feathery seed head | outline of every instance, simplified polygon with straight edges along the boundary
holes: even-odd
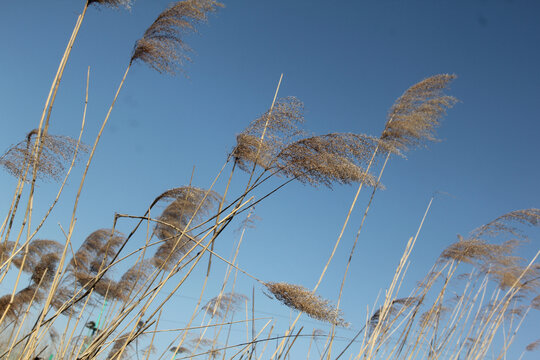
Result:
[[[285,97],[277,100],[272,109],[267,111],[262,115],[253,121],[242,133],[237,136],[237,145],[233,150],[232,155],[241,169],[245,171],[250,171],[254,163],[266,170],[274,165],[275,159],[279,153],[285,146],[304,133],[299,127],[304,121],[304,117],[303,113],[304,107],[302,102],[294,97]]]
[[[440,74],[428,78],[412,86],[399,98],[396,101],[389,111],[388,119],[380,139],[387,143],[386,147],[389,149],[393,148],[400,151],[423,144],[427,141],[435,141],[435,129],[439,124],[441,118],[445,113],[447,109],[452,107],[457,100],[450,96],[444,95],[444,91],[456,75]]]
[[[209,313],[211,317],[217,316],[222,317],[226,316],[228,312],[233,312],[238,309],[239,304],[247,299],[246,295],[241,294],[231,293],[225,293],[216,297],[215,297],[210,300],[204,305],[202,309]]]
[[[58,182],[65,171],[67,163],[73,158],[77,144],[76,140],[66,136],[56,136],[43,133],[41,139],[43,146],[37,166],[37,178],[42,179],[52,179]],[[32,178],[32,166],[34,159],[33,149],[34,145],[34,140],[37,139],[38,131],[35,129],[27,134],[26,139],[8,149],[6,153],[0,157],[0,165],[4,167],[13,176],[20,177],[24,176],[27,167],[31,167],[27,173],[25,181],[30,181]],[[78,153],[85,152],[89,149],[85,145],[79,144]]]
[[[128,354],[128,352],[124,348],[129,346],[130,344],[127,342],[134,339],[132,337],[130,340],[130,333],[128,332],[117,337],[110,351],[107,356],[106,360],[113,359],[118,359],[118,360],[127,358]],[[120,356],[120,354],[121,350],[124,349],[124,350]]]
[[[43,255],[38,263],[34,268],[32,272],[31,278],[34,283],[37,284],[41,283],[41,286],[48,285],[52,282],[54,278],[57,265],[60,259],[59,253],[50,253]]]
[[[190,350],[185,347],[172,347],[168,350],[171,352],[175,353],[180,354],[184,353],[189,352],[189,351]]]
[[[274,150],[269,143],[263,140],[258,136],[242,133],[237,136],[237,144],[233,150],[232,155],[234,157],[239,168],[247,172],[251,171],[250,165],[254,164],[256,162],[258,166],[262,167],[265,170],[269,170],[274,159]]]
[[[100,229],[90,234],[76,252],[69,265],[70,272],[75,278],[76,283],[81,287],[85,288],[92,284],[101,270],[108,266],[110,262],[122,244],[124,243],[125,239],[120,233],[109,229]],[[110,294],[114,295],[116,288],[116,283],[104,275],[94,286],[95,292],[103,296]]]
[[[188,54],[192,51],[182,38],[186,34],[196,32],[196,25],[207,20],[207,14],[216,10],[217,7],[221,7],[223,5],[213,0],[186,0],[177,2],[161,13],[151,26],[147,29],[142,38],[136,42],[132,57],[131,62],[138,60],[146,63],[152,68],[161,73],[169,73],[174,74],[176,69],[191,60]]]
[[[339,326],[348,326],[348,324],[342,317],[341,311],[332,306],[329,301],[324,299],[305,288],[299,285],[270,282],[265,284],[266,288],[274,295],[274,297],[285,305],[289,307],[305,313],[312,318],[330,323]]]
[[[493,260],[495,255],[506,254],[512,250],[507,247],[502,247],[498,245],[487,244],[486,242],[478,240],[462,240],[452,244],[444,250],[440,256],[443,259],[450,259],[467,263],[473,263],[476,261],[486,261]]]
[[[90,5],[92,4],[101,5],[118,8],[118,7],[122,6],[126,8],[131,8],[131,0],[88,0],[87,4]]]
[[[513,224],[532,226],[538,226],[540,223],[540,209],[530,208],[531,209],[516,210],[503,215],[484,225],[472,231],[471,236],[472,239],[477,239],[483,236],[493,237],[499,235],[501,235],[506,233],[519,238],[526,239],[526,236]]]
[[[152,263],[148,260],[144,261],[136,264],[126,271],[122,276],[119,282],[117,283],[116,288],[114,295],[117,298],[124,301],[128,300],[127,297],[132,293],[138,290],[147,279],[152,270]]]
[[[181,236],[186,227],[190,221],[195,222],[206,214],[220,201],[221,197],[215,192],[202,189],[190,186],[185,186],[167,191],[158,197],[161,200],[173,200],[162,213],[158,219],[160,222],[155,225],[154,234],[161,240],[165,240],[163,244],[158,248],[152,260],[157,267],[174,264],[177,260],[189,250],[195,244],[190,240],[191,236],[187,233]]]
[[[75,254],[74,258],[71,260],[70,265],[73,269],[84,272],[96,274],[104,267],[108,265],[108,263],[112,258],[125,239],[119,232],[113,231],[110,229],[100,229],[91,233],[84,241]]]
[[[531,302],[531,307],[537,310],[540,310],[540,295],[537,295]]]
[[[28,252],[24,261],[23,271],[30,273],[34,272],[35,269],[43,258],[50,254],[57,254],[61,252],[62,246],[61,244],[53,240],[48,240],[39,239],[31,241],[28,247]],[[19,269],[22,265],[25,254],[24,250],[14,257],[13,264]]]
[[[381,321],[381,313],[384,313],[385,318],[387,319],[390,316],[396,316],[400,314],[405,309],[411,306],[418,304],[419,302],[418,298],[414,297],[407,297],[395,299],[391,301],[389,306],[385,309],[382,307],[378,309],[374,312],[370,318],[369,323],[370,328],[371,332]],[[386,320],[382,319],[384,321]]]
[[[373,176],[365,171],[362,166],[369,158],[375,147],[376,141],[368,136],[353,134],[344,134],[332,133],[303,139],[291,144],[282,150],[278,156],[280,169],[286,176],[296,177],[299,181],[315,186],[322,184],[329,187],[335,182],[342,184],[348,184],[354,182],[363,182],[368,186],[375,186],[377,182]]]
[[[529,351],[534,351],[538,349],[540,349],[540,339],[537,340],[527,345],[526,350]]]

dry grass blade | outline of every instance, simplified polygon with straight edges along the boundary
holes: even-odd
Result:
[[[78,141],[66,136],[58,136],[42,134],[41,138],[43,143],[43,147],[37,167],[37,177],[41,179],[52,179],[59,182],[65,170],[67,165],[73,157]],[[32,165],[34,158],[32,153],[33,149],[33,143],[37,137],[38,131],[35,129],[28,133],[25,140],[9,148],[5,154],[0,157],[0,163],[8,172],[17,177],[23,177],[26,172],[28,178],[24,181],[30,181],[32,177],[32,173],[26,171],[26,168]],[[87,151],[87,147],[81,144],[78,149],[79,153]]]
[[[361,166],[368,161],[376,145],[376,140],[366,135],[333,133],[325,135],[316,136],[300,140],[283,149],[279,155],[279,164],[281,172],[287,176],[296,178],[300,181],[315,186],[322,184],[330,188],[333,183],[347,184],[355,182],[362,182],[368,186],[375,186],[377,182],[375,178],[364,170]]]
[[[203,22],[207,20],[207,14],[216,10],[221,4],[212,0],[188,0],[177,2],[161,13],[151,26],[147,29],[142,38],[136,42],[132,57],[131,62],[138,60],[144,62],[154,69],[161,73],[174,73],[178,66],[182,66],[186,61],[190,61],[189,53],[191,50],[181,37],[188,33],[196,32],[195,26],[199,23]]]
[[[455,104],[456,99],[443,93],[447,86],[455,77],[455,75],[439,74],[428,78],[410,87],[394,104],[389,111],[387,123],[383,132],[381,138],[386,144],[386,149],[393,149],[398,152],[406,150],[411,147],[421,145],[427,141],[435,141],[435,129],[439,124],[440,118],[445,114],[446,110]]]
[[[101,5],[117,8],[121,6],[125,7],[126,8],[131,8],[131,0],[88,0],[87,4],[90,5],[92,4]]]
[[[341,311],[332,306],[329,301],[324,299],[305,288],[301,286],[292,284],[270,282],[265,284],[266,288],[273,294],[275,298],[284,304],[289,307],[305,313],[312,318],[330,323],[337,326],[348,326],[348,324],[342,317]]]
[[[507,233],[508,234],[521,238],[526,238],[523,234],[514,224],[533,226],[538,226],[540,223],[540,209],[530,208],[531,209],[516,210],[503,215],[488,223],[476,229],[471,232],[471,238],[477,239],[483,236],[487,236],[491,237]]]
[[[265,170],[271,167],[277,156],[284,147],[292,142],[298,137],[304,134],[300,127],[304,121],[304,117],[303,113],[304,109],[303,103],[295,97],[279,98],[275,103],[272,111],[268,110],[262,115],[253,121],[242,133],[237,136],[237,144],[233,150],[232,155],[235,159],[238,166],[245,171],[251,171],[252,167],[255,162]],[[261,140],[263,131],[265,131],[264,140]]]

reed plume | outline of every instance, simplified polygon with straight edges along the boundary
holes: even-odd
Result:
[[[540,349],[540,339],[537,340],[527,345],[526,348],[527,351],[534,351]]]
[[[246,300],[247,298],[244,294],[230,293],[224,293],[209,300],[202,308],[205,311],[212,317],[217,316],[223,318],[229,311],[233,311],[237,310],[240,303]]]
[[[46,286],[52,283],[54,278],[58,263],[60,259],[59,252],[55,253],[48,253],[41,256],[40,260],[33,269],[31,276],[31,280],[36,284],[42,283],[41,284]]]
[[[37,166],[37,178],[44,179],[52,179],[58,182],[64,173],[67,165],[71,160],[75,152],[77,145],[77,140],[66,136],[58,136],[46,134],[41,134],[41,140],[43,145]],[[0,163],[11,175],[21,178],[26,175],[25,181],[30,181],[32,178],[32,173],[26,170],[32,165],[34,160],[33,149],[33,142],[37,139],[38,131],[39,130],[35,129],[27,134],[26,139],[8,149],[0,158]],[[79,153],[87,151],[87,146],[80,144],[78,151]]]
[[[440,74],[428,78],[412,86],[399,98],[396,101],[388,113],[388,119],[381,137],[387,150],[391,150],[395,152],[401,152],[413,147],[421,145],[428,141],[436,141],[435,130],[439,125],[441,117],[445,114],[446,110],[454,105],[457,100],[453,97],[444,95],[444,91],[456,75]]]
[[[540,295],[537,295],[531,302],[531,307],[537,310],[540,310]]]
[[[376,186],[377,180],[362,167],[369,159],[375,147],[376,141],[366,135],[333,133],[326,135],[316,136],[296,141],[282,150],[278,156],[281,173],[305,183],[315,186],[321,184],[331,188],[333,183],[348,184],[355,182],[362,182],[368,186]]]
[[[137,291],[141,287],[143,282],[147,279],[153,268],[153,264],[148,260],[147,260],[137,263],[126,271],[115,286],[114,297],[123,301],[127,301],[129,296],[133,293]]]
[[[404,309],[419,303],[419,299],[415,297],[407,297],[395,299],[390,302],[389,306],[385,308],[381,307],[374,312],[370,318],[368,324],[369,322],[370,329],[374,329],[377,325],[378,326],[381,320],[385,321],[389,316],[397,314],[400,309]],[[384,313],[386,319],[381,319],[381,313]]]
[[[131,0],[88,0],[87,4],[90,5],[94,4],[98,5],[102,5],[115,8],[122,6],[126,8],[131,8]]]
[[[501,245],[489,244],[484,241],[478,240],[465,240],[461,237],[459,241],[452,244],[443,251],[440,256],[441,259],[451,259],[460,262],[472,264],[476,262],[487,263],[491,263],[502,257],[512,253],[518,243],[514,241],[508,241]]]
[[[79,286],[86,288],[97,278],[99,272],[107,266],[125,240],[125,239],[119,232],[114,232],[110,229],[100,229],[90,234],[84,241],[75,254],[69,265],[70,272],[74,277]],[[95,292],[104,297],[108,292],[115,290],[115,282],[104,275],[94,286]]]
[[[471,239],[477,239],[483,236],[492,237],[504,234],[509,234],[518,238],[526,238],[521,230],[515,225],[536,226],[540,225],[540,209],[530,208],[531,209],[516,210],[503,215],[484,225],[472,231],[470,235]]]
[[[137,41],[134,48],[131,63],[138,60],[144,62],[152,68],[161,73],[173,73],[186,62],[192,61],[189,55],[191,48],[183,41],[183,36],[190,33],[196,32],[196,25],[207,20],[207,14],[216,10],[217,7],[221,7],[223,5],[213,0],[186,0],[177,2],[161,13],[151,26],[147,29],[142,38]]]
[[[155,266],[158,267],[164,266],[166,268],[173,264],[193,246],[190,234],[181,235],[185,228],[190,221],[197,221],[211,210],[220,201],[220,196],[215,192],[202,189],[190,186],[185,186],[170,190],[160,196],[160,200],[165,201],[172,201],[165,209],[159,217],[159,221],[154,228],[154,233],[159,240],[164,240],[163,244],[157,249],[152,259]]]
[[[53,240],[47,240],[37,239],[29,243],[27,251],[21,251],[18,255],[13,258],[12,264],[19,268],[23,267],[22,271],[29,273],[33,273],[38,265],[44,266],[42,262],[47,263],[51,260],[43,259],[52,253],[56,255],[61,252],[63,246],[59,243]]]
[[[257,165],[266,170],[270,168],[283,148],[305,133],[299,128],[304,121],[304,106],[302,102],[294,97],[279,98],[275,103],[273,108],[268,110],[263,114],[251,122],[249,126],[241,133],[237,137],[237,144],[232,153],[237,165],[243,170],[248,172],[251,171],[253,165],[257,160]],[[264,140],[261,140],[263,132],[265,132]]]
[[[16,320],[20,317],[22,312],[30,305],[35,305],[44,300],[45,294],[45,290],[36,284],[33,283],[14,294],[12,302],[11,299],[12,295],[10,294],[0,297],[0,317],[5,313],[5,317]]]
[[[117,337],[117,338],[114,342],[114,344],[108,354],[106,360],[116,359],[125,359],[129,357],[130,353],[125,349],[130,345],[128,342],[130,339],[130,333],[128,332]]]
[[[509,265],[497,263],[489,265],[491,266],[485,271],[491,275],[502,289],[519,288],[521,292],[533,290],[538,288],[540,284],[538,280],[540,277],[540,270],[533,268],[527,268],[518,264]]]
[[[305,288],[299,285],[270,282],[265,284],[266,288],[272,293],[274,297],[285,305],[289,307],[304,313],[313,318],[322,321],[338,326],[348,326],[348,324],[342,317],[341,311],[332,306],[329,301],[324,299]]]
[[[322,184],[329,187],[334,183],[347,184],[353,182],[365,181],[368,185],[373,186],[376,182],[373,177],[363,170],[362,165],[366,163],[379,140],[368,136],[357,134],[341,134],[335,133],[304,138],[305,133],[300,127],[304,121],[303,104],[297,99],[293,97],[285,97],[277,100],[273,108],[256,119],[241,133],[237,137],[237,144],[231,153],[240,169],[250,172],[255,163],[265,170],[275,169],[277,173],[296,179],[304,183],[316,186]],[[264,131],[264,140],[262,135]]]
[[[185,347],[171,347],[169,350],[169,351],[174,353],[177,354],[187,353],[191,351]]]

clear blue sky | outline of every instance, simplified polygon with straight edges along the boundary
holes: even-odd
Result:
[[[296,96],[305,103],[306,128],[312,133],[353,132],[380,135],[389,107],[409,86],[438,72],[458,75],[449,92],[461,101],[449,112],[437,134],[443,141],[408,153],[408,159],[392,158],[382,180],[388,190],[378,193],[363,232],[345,291],[343,311],[355,329],[361,326],[366,310],[389,282],[407,239],[414,234],[431,195],[438,190],[452,195],[437,197],[422,231],[405,285],[411,288],[431,266],[443,249],[461,235],[511,210],[539,207],[538,166],[540,122],[538,108],[540,100],[540,2],[533,0],[422,1],[418,0],[340,1],[231,1],[186,41],[194,49],[193,62],[184,68],[190,78],[163,76],[138,63],[130,73],[94,159],[79,206],[75,243],[96,229],[111,226],[114,213],[142,214],[151,200],[165,189],[187,184],[195,165],[194,185],[207,188],[234,145],[236,134],[270,106],[279,76],[285,74],[279,96]],[[238,259],[241,266],[263,279],[314,286],[338,234],[355,191],[356,186],[335,186],[334,190],[291,184],[257,207],[257,215],[263,219],[248,233]],[[4,2],[0,7],[1,78],[0,85],[0,150],[4,151],[37,125],[47,91],[77,16],[82,9],[82,1],[65,0]],[[52,118],[51,133],[76,137],[80,126],[87,66],[92,68],[85,142],[92,143],[131,55],[133,44],[167,5],[165,0],[136,0],[131,11],[90,8],[64,76]],[[349,250],[367,198],[365,191],[319,293],[335,301]],[[72,195],[78,184],[78,174],[70,181],[69,193],[40,237],[62,240],[57,223],[68,226]],[[8,205],[16,182],[4,172],[0,174],[1,202]],[[288,315],[287,308],[271,304],[256,285],[259,304],[273,313]],[[37,190],[44,204],[51,200],[57,185],[44,183]],[[217,247],[227,256],[238,233],[229,232]],[[538,250],[538,230],[523,255],[529,257]],[[253,282],[240,276],[239,290],[250,296]],[[193,284],[183,295],[197,297],[199,287]],[[514,344],[518,355],[531,337]],[[538,334],[538,326],[531,321],[524,326]],[[185,314],[176,309],[178,320],[179,327]],[[306,322],[306,327],[325,327],[321,324]],[[237,192],[245,178],[237,177]],[[221,182],[216,190],[221,193],[226,183]],[[523,359],[533,359],[536,354],[528,354]]]

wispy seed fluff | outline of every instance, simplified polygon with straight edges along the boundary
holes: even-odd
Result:
[[[173,73],[186,62],[192,61],[189,55],[191,49],[184,41],[183,36],[190,33],[196,32],[196,25],[207,20],[207,14],[216,10],[217,7],[221,7],[223,5],[213,0],[187,0],[177,2],[161,13],[151,26],[147,29],[142,38],[136,42],[132,57],[131,62],[139,60],[147,64],[154,69],[161,73]]]

